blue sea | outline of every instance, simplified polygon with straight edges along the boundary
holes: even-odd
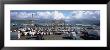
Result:
[[[17,40],[17,36],[18,38],[17,33],[18,32],[11,32],[11,35],[10,33],[11,40]]]

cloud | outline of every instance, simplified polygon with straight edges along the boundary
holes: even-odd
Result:
[[[56,20],[61,19],[66,19],[64,20],[68,21],[76,19],[100,19],[100,11],[94,11],[96,10],[91,11],[85,10],[75,10],[73,11],[67,12],[70,13],[69,15],[65,16],[64,12],[58,11],[43,11],[29,12],[24,11],[22,12],[11,12],[11,18],[12,18],[16,19],[14,18],[19,19],[31,19],[33,13],[34,19],[58,19]]]
[[[17,16],[17,17],[21,18],[25,18],[30,17],[33,15],[30,13],[24,12],[20,12]]]
[[[42,18],[46,19],[51,18],[51,13],[47,11],[45,12],[37,12],[37,16],[38,18]]]
[[[66,19],[64,20],[68,22],[72,20],[73,19],[69,16],[66,16],[65,18]]]
[[[75,11],[71,12],[72,14],[72,16],[70,17],[77,19],[93,19],[100,18],[100,11],[94,11],[96,10],[92,11],[88,11],[82,10],[84,11]]]
[[[15,15],[19,13],[17,12],[11,12],[11,15]]]
[[[52,12],[52,15],[53,19],[59,20],[60,19],[64,19],[65,17],[63,13],[57,11],[53,11],[55,12]]]
[[[56,19],[56,20],[60,19],[64,19],[65,18],[64,14],[58,11],[48,12],[50,11],[47,11],[43,12],[37,12],[37,17],[36,18],[49,19]]]
[[[32,18],[32,14],[35,14],[31,12],[30,13],[26,12],[11,12],[11,18],[18,19],[23,19],[28,18]]]

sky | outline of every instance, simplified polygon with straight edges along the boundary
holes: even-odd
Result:
[[[81,19],[85,19],[96,20],[100,20],[100,10],[11,10],[10,13],[11,19],[22,20],[26,19],[25,20],[31,19],[37,20],[42,19],[57,19],[55,20],[64,19],[66,21],[70,21],[74,19],[80,20]],[[33,14],[33,18],[32,18],[32,14]]]

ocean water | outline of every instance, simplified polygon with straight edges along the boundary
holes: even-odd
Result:
[[[10,36],[11,38],[11,40],[17,40],[18,38],[17,39],[18,35],[17,37],[17,32],[11,32]]]

